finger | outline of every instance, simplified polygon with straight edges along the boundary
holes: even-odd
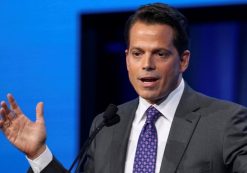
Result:
[[[14,111],[9,109],[6,103],[7,102],[2,101],[1,104],[2,108],[5,110],[7,118],[10,118],[8,119],[12,120],[17,117],[17,115]]]
[[[11,96],[13,95],[9,93],[8,95],[7,93],[7,97],[11,107],[15,112],[17,114],[22,114],[22,112],[20,108],[16,102],[13,96]]]
[[[7,115],[10,111],[10,109],[8,107],[6,102],[4,101],[2,101],[1,104],[2,108],[4,108]]]
[[[5,122],[7,118],[6,117],[6,113],[4,108],[1,108],[0,111],[0,128],[2,128],[4,123]]]
[[[39,122],[44,123],[44,106],[43,102],[39,102],[36,107],[36,122]]]
[[[6,118],[6,112],[4,108],[1,108],[0,111],[0,118],[1,116],[0,121],[4,121]]]

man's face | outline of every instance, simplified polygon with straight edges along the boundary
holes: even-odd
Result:
[[[182,73],[186,70],[189,62],[190,53],[187,49],[180,57],[176,48],[173,43],[174,36],[174,32],[172,28],[168,25],[162,24],[148,24],[141,22],[137,21],[132,27],[130,31],[129,40],[129,48],[125,51],[126,55],[126,63],[130,81],[138,94],[152,104],[156,103],[165,98],[178,86],[180,82],[182,77]]]

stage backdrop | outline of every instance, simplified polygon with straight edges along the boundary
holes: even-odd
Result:
[[[84,139],[93,116],[104,109],[108,102],[119,103],[136,96],[128,82],[124,65],[124,46],[122,41],[109,41],[100,49],[90,49],[91,54],[107,51],[111,56],[108,63],[112,66],[111,76],[115,73],[117,77],[106,78],[101,84],[93,78],[85,79],[86,73],[97,71],[108,74],[106,70],[98,65],[89,70],[85,70],[83,62],[86,57],[82,51],[83,36],[90,36],[81,31],[83,22],[82,18],[83,14],[109,12],[127,12],[133,10],[141,4],[157,1],[129,0],[122,1],[108,0],[77,0],[73,1],[57,0],[39,0],[35,1],[27,0],[1,0],[0,5],[0,68],[1,72],[0,83],[0,99],[5,101],[7,92],[13,93],[25,114],[35,121],[35,106],[38,101],[43,101],[45,105],[45,116],[48,136],[47,143],[58,159],[67,167],[71,164],[79,148],[79,138]],[[196,35],[192,35],[192,41],[199,45],[193,45],[191,72],[185,77],[194,88],[214,96],[236,101],[246,105],[246,63],[246,25],[244,20],[240,21],[235,20],[229,21],[219,21],[193,24],[191,30]],[[10,173],[25,172],[28,166],[25,156],[12,146],[0,133],[0,161],[1,171]],[[217,6],[225,4],[245,4],[247,0],[195,0],[191,1],[183,0],[168,0],[165,2],[180,8]],[[123,78],[122,83],[114,82],[114,86],[107,84],[111,89],[110,93],[116,93],[115,98],[112,96],[106,97],[101,107],[95,108],[99,105],[99,101],[94,105],[90,105],[92,99],[94,103],[100,92],[92,89],[105,85],[107,81],[119,81]],[[85,87],[84,83],[90,83],[89,92],[94,92],[95,96],[91,98],[83,94]],[[100,54],[97,59],[85,60],[93,64],[97,61],[106,62]],[[89,119],[85,118],[87,109],[91,111]],[[123,22],[117,34],[121,38]],[[214,18],[218,16],[206,11],[208,15]],[[106,30],[107,34],[116,32],[110,29]],[[114,22],[110,21],[109,26],[116,27]],[[91,40],[90,45],[101,44]],[[106,18],[102,21],[114,20]],[[95,19],[92,23],[99,21],[99,19]],[[85,104],[85,98],[90,100]],[[91,82],[96,82],[93,86]],[[86,110],[85,105],[89,105]],[[238,14],[239,10],[234,12]],[[92,29],[91,34],[94,34]]]

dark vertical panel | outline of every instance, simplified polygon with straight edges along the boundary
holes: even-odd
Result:
[[[88,135],[89,128],[94,117],[99,113],[105,110],[108,104],[112,103],[115,104],[119,104],[136,97],[136,95],[128,81],[127,71],[125,69],[125,45],[123,35],[123,27],[128,15],[124,13],[118,13],[114,14],[107,14],[85,15],[82,16],[82,36],[81,59],[81,129],[80,133],[82,142]]]
[[[238,102],[246,106],[247,106],[247,20],[245,23],[241,23],[241,28],[240,35],[241,35],[239,43],[239,59],[240,59],[238,67],[238,73],[235,78],[239,79],[235,82],[238,84],[237,94],[238,92]]]

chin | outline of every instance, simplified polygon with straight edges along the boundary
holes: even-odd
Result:
[[[153,104],[158,103],[162,100],[163,100],[168,96],[165,94],[163,94],[155,92],[141,92],[143,93],[139,93],[139,97],[140,96],[146,100],[150,103]]]
[[[139,95],[150,103],[153,104],[159,101],[160,100],[158,96],[154,95],[150,95],[145,94],[141,95]]]

